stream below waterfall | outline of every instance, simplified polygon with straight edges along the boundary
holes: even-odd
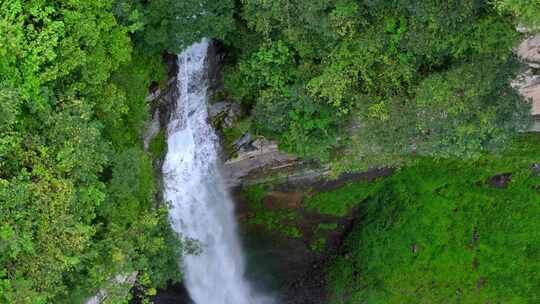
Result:
[[[218,139],[208,120],[207,102],[208,98],[208,56],[210,41],[204,38],[178,55],[178,71],[177,84],[179,94],[167,128],[168,136],[168,150],[163,166],[165,200],[171,203],[170,218],[172,227],[182,238],[185,244],[194,241],[196,254],[185,254],[181,265],[187,290],[195,304],[257,304],[274,303],[271,299],[257,292],[245,278],[245,262],[237,232],[232,201],[221,176]]]

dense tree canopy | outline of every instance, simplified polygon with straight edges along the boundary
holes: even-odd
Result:
[[[153,172],[149,157],[142,152],[139,138],[140,126],[146,117],[145,90],[132,95],[126,84],[114,79],[124,79],[129,72],[133,80],[128,86],[145,88],[157,75],[148,61],[139,74],[130,72],[132,49],[127,27],[117,24],[110,1],[14,1],[0,2],[0,106],[2,113],[0,130],[0,303],[75,303],[90,295],[116,275],[133,271],[149,274],[155,285],[175,276],[176,254],[167,249],[166,243],[174,241],[163,212],[155,208]],[[167,264],[173,271],[158,273]]]
[[[219,39],[228,54],[223,72],[226,96],[243,105],[245,116],[239,125],[249,125],[253,133],[279,140],[282,149],[304,158],[332,162],[336,170],[352,170],[374,165],[402,164],[411,153],[434,158],[477,158],[487,152],[504,150],[516,132],[528,128],[530,106],[508,86],[520,67],[510,52],[519,38],[514,26],[519,22],[535,30],[540,24],[540,4],[537,0],[452,0],[448,1],[384,0],[182,0],[88,0],[84,1],[4,0],[0,2],[0,303],[80,303],[120,274],[138,273],[138,286],[153,294],[153,288],[181,278],[177,267],[181,246],[167,222],[166,206],[157,202],[153,163],[163,146],[152,153],[143,152],[141,134],[150,109],[144,97],[151,82],[163,84],[165,75],[161,55],[165,52],[176,53],[203,37]],[[497,198],[495,213],[530,207],[531,189],[513,189]],[[483,208],[493,191],[484,187],[466,196],[459,207]],[[429,210],[437,203],[456,204],[459,195],[453,192],[446,197],[414,195]],[[389,192],[413,214],[417,205],[399,193]],[[509,302],[534,292],[522,281]],[[479,242],[487,251],[500,241],[500,233]],[[511,195],[523,197],[522,205],[503,206]],[[392,290],[392,282],[375,276],[365,285],[381,283]],[[387,290],[372,288],[358,296],[363,299]],[[392,226],[382,232],[399,239]],[[523,271],[524,258],[510,271]],[[387,187],[403,189],[400,180]],[[520,227],[508,225],[508,229],[517,235]],[[363,254],[374,256],[377,252],[358,249]],[[126,300],[121,294],[110,302]],[[494,228],[484,221],[478,227]],[[386,279],[399,280],[394,272]],[[483,299],[495,292],[488,288]],[[466,277],[469,283],[480,277]],[[424,182],[413,180],[421,188]]]
[[[163,82],[164,72],[161,53],[165,51],[178,52],[188,45],[204,37],[224,38],[234,25],[232,1],[128,1],[119,0],[63,1],[58,2],[9,0],[0,2],[0,263],[0,303],[78,303],[108,284],[116,275],[138,272],[139,283],[147,287],[162,286],[169,280],[178,280],[178,259],[180,247],[168,224],[166,213],[158,205],[151,157],[160,157],[143,153],[141,135],[150,110],[145,99],[150,82]]]
[[[357,162],[371,163],[370,157],[398,159],[402,154],[413,151],[427,155],[468,157],[503,147],[512,134],[527,127],[528,104],[511,91],[508,85],[516,70],[511,51],[518,38],[511,20],[499,14],[488,1],[449,1],[441,5],[440,1],[274,1],[244,0],[242,4],[242,20],[248,28],[241,31],[245,38],[233,37],[240,43],[248,41],[260,47],[239,48],[236,53],[239,63],[227,73],[226,85],[232,97],[253,109],[254,130],[261,134],[280,139],[285,149],[305,157],[314,157],[324,160],[342,158],[342,149],[335,155],[336,147],[349,149],[352,158],[362,155]],[[445,109],[454,102],[462,104],[463,108]],[[437,100],[426,100],[433,93],[440,94]],[[470,137],[478,137],[479,142],[472,143]],[[439,119],[429,115],[438,111]],[[466,78],[458,77],[462,73],[468,73]],[[453,116],[447,116],[446,111],[453,112]],[[453,148],[447,149],[444,142]]]
[[[537,29],[540,25],[540,1],[536,0],[494,0],[493,2],[499,11],[510,13],[516,17],[519,22],[523,25],[531,27]]]
[[[224,39],[227,33],[234,29],[234,1],[230,0],[217,1],[213,0],[184,0],[180,1],[170,0],[154,0],[150,1],[140,0],[116,0],[114,4],[114,11],[121,23],[127,25],[135,32],[134,38],[139,47],[148,52],[159,53],[165,51],[176,53],[205,37],[220,39]]]

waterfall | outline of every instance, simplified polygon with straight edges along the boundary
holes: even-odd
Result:
[[[165,188],[164,193],[165,200],[171,202],[170,217],[173,229],[185,239],[194,239],[201,249],[197,254],[184,256],[182,264],[186,286],[195,304],[255,304],[268,303],[267,299],[256,294],[244,277],[245,269],[244,260],[237,234],[232,202],[222,179],[219,168],[218,145],[217,137],[208,120],[207,101],[208,78],[207,61],[209,42],[206,38],[199,43],[194,44],[178,56],[179,69],[177,82],[179,93],[176,103],[176,108],[171,117],[168,127],[168,150],[163,167]]]

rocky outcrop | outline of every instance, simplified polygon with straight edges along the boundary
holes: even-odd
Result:
[[[116,299],[118,302],[121,299],[125,299],[135,282],[137,278],[138,272],[133,272],[129,274],[117,275],[111,280],[107,286],[98,291],[96,295],[89,299],[85,301],[85,304],[98,304],[102,303],[107,300]]]
[[[280,152],[278,146],[277,142],[267,140],[263,138],[252,139],[251,135],[247,133],[236,141],[234,145],[238,152],[235,158],[227,160],[224,165],[224,176],[227,181],[227,185],[231,187],[249,183],[245,180],[249,177],[254,178],[262,173],[268,175],[294,167],[298,164],[297,157]]]
[[[530,68],[518,76],[516,80],[517,87],[520,93],[526,98],[532,100],[533,104],[532,111],[534,115],[540,115],[540,73],[531,68]]]
[[[536,69],[540,68],[540,34],[536,34],[528,37],[524,40],[521,43],[516,50],[516,54],[521,60],[525,62],[532,68],[536,68]]]
[[[306,169],[295,156],[281,152],[276,141],[271,141],[259,136],[255,137],[248,132],[243,134],[236,138],[226,140],[223,130],[235,128],[242,115],[242,110],[239,104],[226,100],[223,93],[224,89],[220,67],[225,59],[224,53],[219,44],[215,42],[209,54],[209,66],[210,94],[220,97],[217,102],[211,102],[209,106],[209,115],[212,124],[221,138],[223,148],[223,175],[229,187],[254,184],[264,182],[270,179],[278,179],[283,182],[288,180],[313,176],[319,176],[328,171],[324,169]]]
[[[534,34],[518,29],[522,32],[528,35],[515,50],[515,52],[519,59],[527,65],[527,69],[521,74],[518,77],[512,84],[520,93],[524,97],[532,102],[532,114],[535,118],[535,123],[532,129],[532,131],[540,132],[540,34]]]

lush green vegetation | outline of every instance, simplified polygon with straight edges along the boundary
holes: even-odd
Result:
[[[523,25],[534,28],[538,29],[540,25],[540,1],[536,0],[494,0],[493,2],[500,11],[512,13]]]
[[[366,219],[355,228],[346,241],[343,255],[338,257],[329,274],[329,283],[334,303],[537,303],[540,299],[540,235],[538,231],[540,227],[540,172],[533,170],[531,164],[540,163],[540,137],[536,135],[519,140],[512,150],[501,156],[485,156],[475,161],[419,159],[415,165],[403,169],[385,181],[379,192],[361,206]],[[501,173],[511,173],[507,186],[502,181],[496,188],[490,178]]]
[[[347,183],[342,187],[305,196],[302,205],[309,210],[337,217],[357,212],[357,221],[327,273],[328,289],[332,303],[534,303],[540,299],[539,287],[540,277],[540,236],[537,232],[540,228],[540,136],[536,134],[520,135],[505,152],[500,154],[485,153],[476,159],[465,160],[453,158],[437,159],[421,156],[411,157],[407,165],[392,175],[372,182],[362,180]],[[247,221],[252,224],[263,225],[266,229],[284,234],[284,224],[290,219],[277,216],[276,206],[287,206],[267,199],[272,196],[264,185],[245,188],[245,195],[257,212]],[[325,231],[337,230],[337,222],[324,221],[310,231],[309,244],[312,251],[323,253],[327,247]],[[299,212],[295,222],[304,221]],[[284,214],[290,209],[277,209]]]
[[[153,157],[158,158],[163,158],[165,155],[167,149],[167,145],[165,132],[164,130],[160,130],[156,136],[151,140],[149,146],[149,150]]]
[[[374,164],[401,164],[404,155],[412,153],[437,157],[478,157],[483,151],[496,151],[507,147],[515,131],[526,129],[530,120],[528,104],[509,87],[509,80],[515,77],[517,65],[510,52],[518,37],[513,19],[500,12],[508,12],[528,21],[539,15],[536,1],[446,1],[442,6],[440,1],[359,1],[243,0],[241,6],[240,31],[227,37],[236,59],[226,73],[226,86],[231,97],[250,110],[253,132],[280,140],[283,149],[305,157],[334,162],[337,170],[361,169]]]
[[[510,303],[538,300],[538,243],[536,179],[531,177],[527,167],[538,152],[535,138],[523,143],[522,150],[512,150],[503,156],[486,156],[486,152],[502,153],[517,132],[528,127],[530,106],[508,87],[519,67],[510,52],[519,37],[514,28],[518,21],[534,29],[540,21],[539,0],[454,0],[450,1],[376,0],[367,1],[345,0],[88,0],[84,1],[0,0],[0,303],[80,303],[120,274],[138,273],[138,286],[150,294],[170,280],[179,280],[178,261],[181,245],[168,224],[165,205],[157,201],[152,162],[166,150],[163,132],[152,142],[149,153],[143,150],[141,136],[150,108],[144,98],[151,83],[163,85],[166,75],[161,56],[166,51],[175,53],[205,36],[220,39],[227,50],[228,66],[224,68],[226,96],[241,104],[246,115],[235,126],[224,131],[227,150],[235,139],[247,131],[280,140],[281,148],[303,157],[332,163],[337,171],[359,169],[372,165],[412,164],[387,181],[374,184],[352,183],[341,190],[322,193],[306,199],[307,208],[331,215],[344,215],[352,206],[367,198],[370,223],[354,232],[348,244],[350,256],[339,258],[331,275],[336,301],[406,302],[415,297],[427,303],[459,299],[463,302],[490,299]],[[251,221],[296,238],[302,234],[294,225],[296,215],[286,210],[266,211],[256,188],[251,199],[258,214]],[[512,171],[512,180],[507,189],[495,189],[483,183],[489,175]],[[111,303],[126,301],[123,291],[108,298]],[[325,244],[320,238],[312,246],[319,251]]]
[[[128,25],[137,30],[134,35],[135,42],[145,51],[151,53],[161,53],[164,49],[177,54],[186,47],[198,41],[204,37],[223,39],[227,33],[234,29],[234,0],[184,0],[180,1],[170,0],[155,0],[151,1],[141,0],[117,0],[114,4],[114,11],[119,20],[124,24]]]
[[[379,191],[382,184],[381,180],[371,182],[367,180],[358,180],[360,181],[349,182],[344,186],[333,190],[317,193],[306,198],[304,202],[308,210],[313,210],[319,213],[324,214],[338,216],[345,216],[352,208],[365,200],[371,195]]]
[[[121,24],[114,12],[115,3],[108,1],[12,1],[0,1],[0,269],[0,303],[79,303],[102,287],[107,286],[116,275],[139,272],[139,284],[151,291],[153,286],[163,286],[167,280],[179,280],[177,265],[180,247],[175,235],[170,231],[165,207],[158,207],[151,158],[142,150],[141,131],[148,114],[148,106],[144,99],[151,81],[160,82],[166,77],[160,56],[154,56],[133,43],[131,32],[142,27],[138,24]],[[108,301],[115,302],[122,300],[111,296]],[[119,292],[118,296],[125,297],[126,292]]]

